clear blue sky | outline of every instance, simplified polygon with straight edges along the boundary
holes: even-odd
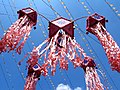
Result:
[[[37,12],[43,15],[49,19],[50,20],[54,20],[56,17],[55,12],[50,8],[50,4],[54,9],[54,10],[62,16],[68,19],[72,18],[76,19],[82,16],[88,16],[89,11],[92,15],[95,11],[96,12],[104,16],[108,19],[108,23],[106,23],[106,28],[107,30],[112,36],[119,46],[120,46],[120,15],[119,17],[120,11],[120,1],[118,0],[107,0],[110,4],[111,6],[108,5],[105,1],[105,0],[0,0],[0,37],[2,37],[4,33],[2,29],[7,30],[10,25],[17,20],[18,16],[16,12],[21,9],[26,7],[30,7],[34,8]],[[41,43],[47,38],[48,38],[48,22],[43,18],[39,16],[38,17],[38,22],[36,26],[37,28],[36,30],[32,30],[31,34],[29,35],[32,37],[28,39],[22,51],[22,55],[17,55],[14,51],[9,53],[4,53],[0,54],[0,90],[23,90],[25,81],[24,78],[26,77],[27,73],[26,66],[26,62],[28,58],[25,59],[21,66],[18,66],[18,62],[24,57],[25,53],[30,52],[34,48],[32,47],[37,46]],[[88,55],[95,58],[95,62],[101,66],[97,69],[99,69],[104,73],[104,77],[105,81],[103,79],[102,74],[98,73],[104,85],[107,85],[110,89],[110,87],[113,88],[108,90],[120,90],[119,88],[120,84],[120,74],[115,71],[112,71],[108,62],[108,60],[106,56],[102,47],[96,37],[91,34],[87,35],[85,34],[86,30],[86,19],[82,19],[78,21],[76,21],[77,26],[79,30],[75,29],[75,35],[76,41],[80,44],[87,54]],[[85,90],[85,86],[84,73],[82,69],[80,68],[74,69],[72,64],[70,62],[69,65],[69,70],[67,71],[60,71],[58,65],[57,70],[55,76],[50,76],[52,75],[45,77],[41,76],[41,78],[37,85],[37,90],[54,90],[53,86],[54,84],[55,88],[60,84],[69,85],[71,88],[73,90],[78,87],[80,87],[84,90]],[[44,34],[44,32],[46,34],[46,38]],[[66,11],[66,7],[67,9],[69,11]],[[70,16],[68,15],[70,12]],[[33,41],[34,45],[32,43]],[[88,44],[88,46],[85,45]]]

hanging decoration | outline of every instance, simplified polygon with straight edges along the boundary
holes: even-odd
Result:
[[[92,15],[87,18],[87,32],[89,32],[95,35],[101,43],[104,49],[107,56],[112,69],[112,70],[116,70],[116,71],[120,72],[120,51],[119,47],[115,41],[114,41],[112,37],[107,31],[105,27],[105,21],[106,23],[105,17],[102,16],[96,13]]]
[[[84,64],[87,68],[89,67],[90,69],[86,70],[86,74],[86,79],[91,76],[92,73],[93,75],[94,73],[94,83],[91,83],[92,85],[91,87],[87,86],[88,88],[92,90],[91,88],[93,87],[95,89],[100,87],[101,89],[102,90],[103,90],[102,85],[99,80],[99,78],[96,71],[95,72],[95,68],[91,68],[95,66],[90,67],[84,63],[85,60],[93,60],[93,59],[86,55],[86,54],[79,44],[76,41],[74,37],[74,21],[72,21],[62,17],[61,17],[49,22],[49,29],[48,27],[49,33],[49,38],[47,39],[41,44],[37,47],[34,47],[33,51],[30,53],[30,57],[28,61],[27,60],[28,66],[28,74],[26,80],[25,88],[24,90],[36,90],[34,89],[29,89],[31,85],[34,88],[37,82],[40,77],[41,73],[43,76],[47,76],[48,74],[48,68],[49,70],[50,68],[52,76],[53,74],[54,76],[56,71],[56,67],[59,63],[60,69],[68,70],[69,59],[73,64],[74,66],[74,68],[79,67],[84,67]],[[39,58],[44,59],[44,61],[42,65],[39,64]],[[91,74],[88,74],[89,72],[91,72]],[[95,84],[96,83],[100,84],[99,85]]]
[[[17,13],[19,14],[19,18],[18,19],[14,24],[9,27],[7,32],[5,33],[3,37],[0,41],[0,53],[8,51],[8,52],[14,50],[16,50],[17,53],[20,54],[23,47],[26,41],[30,34],[31,30],[32,27],[36,25],[37,19],[37,12],[31,8],[29,6],[28,8],[24,8],[24,9],[18,11]]]
[[[99,77],[96,71],[96,65],[94,61],[91,57],[85,57],[81,65],[81,66],[83,69],[85,73],[86,89],[87,90],[104,90],[103,85],[104,84],[101,84]]]

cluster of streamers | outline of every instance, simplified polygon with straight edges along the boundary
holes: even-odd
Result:
[[[19,53],[21,53],[21,49],[22,49],[26,41],[29,36],[31,29],[33,25],[33,23],[27,15],[23,15],[25,16],[19,18],[14,24],[10,26],[8,30],[0,41],[0,53],[8,51],[8,52],[12,50],[15,50],[16,48],[17,53],[21,54]],[[23,42],[22,40],[23,38]]]
[[[95,27],[91,27],[91,29],[93,33],[98,39],[101,43],[105,51],[107,56],[112,69],[112,70],[116,70],[116,71],[120,72],[120,51],[119,47],[115,41],[114,41],[112,37],[106,30],[104,26],[100,23],[97,24],[93,26]]]
[[[65,34],[66,33],[62,30],[59,30],[56,35],[53,36],[53,37],[46,40],[41,44],[37,47],[35,48],[37,51],[38,56],[41,58],[44,56],[44,64],[46,64],[46,67],[51,69],[52,76],[53,75],[54,75],[56,71],[56,67],[59,62],[59,64],[61,69],[69,70],[68,69],[68,60],[69,60],[73,63],[74,67],[79,67],[81,63],[82,57],[86,57],[86,55],[83,50],[77,42],[69,36]],[[48,44],[47,45],[44,49],[40,50],[44,44]],[[44,72],[44,75],[47,75],[47,72]],[[79,55],[76,53],[80,52],[80,55]],[[78,52],[77,51],[78,49]]]
[[[40,66],[37,66],[37,65],[33,67],[29,66],[28,71],[28,75],[26,79],[26,83],[24,89],[25,90],[36,90],[36,86],[37,82],[38,81],[41,74],[41,70]]]
[[[85,57],[82,64],[81,65],[81,66],[83,69],[85,73],[86,87],[87,87],[86,90],[104,90],[103,86],[100,81],[99,77],[96,71],[96,67],[95,69],[96,64],[95,63],[91,57]]]
[[[28,65],[28,72],[29,72],[32,67],[32,69],[32,75],[28,73],[27,79],[25,86],[26,87],[30,84],[31,85],[35,84],[38,79],[36,78],[31,78],[37,76],[35,75],[40,76],[42,73],[44,77],[45,76],[48,75],[48,70],[46,69],[51,69],[51,74],[54,75],[56,71],[56,67],[58,63],[60,67],[60,69],[68,70],[68,60],[69,60],[73,63],[74,67],[74,68],[79,67],[81,67],[85,69],[88,65],[89,64],[84,64],[85,59],[90,61],[91,59],[89,60],[90,57],[85,54],[84,51],[76,41],[68,35],[62,30],[60,30],[51,38],[46,39],[44,42],[37,47],[34,47],[33,51],[29,54],[31,54],[29,60],[27,61]],[[88,70],[86,70],[86,78],[89,78],[90,76],[91,75],[87,73],[90,73],[94,75],[94,79],[93,77],[94,82],[98,83],[99,84],[92,83],[90,84],[94,84],[90,87],[94,86],[96,88],[100,87],[101,89],[102,87],[102,85],[100,83],[99,79],[95,70],[90,67],[90,69]],[[41,58],[44,57],[44,63],[41,65],[39,65],[39,58]],[[36,73],[36,71],[37,70],[39,73]],[[43,49],[42,47],[45,45],[45,46]],[[36,68],[36,70],[33,68],[37,67]],[[33,81],[29,81],[32,80],[33,79]],[[31,68],[29,68],[30,66]],[[87,67],[86,69],[88,69]],[[36,74],[34,74],[35,72]],[[101,85],[101,87],[99,86]],[[26,90],[28,89],[24,89]]]
[[[26,84],[25,82],[24,90],[36,90],[36,86],[37,82],[40,78],[42,72],[48,73],[46,72],[48,72],[47,69],[46,65],[47,67],[46,63],[41,66],[40,66],[38,62],[40,55],[39,57],[38,51],[35,47],[31,53],[30,52],[30,57],[28,61],[27,60],[28,66],[28,73],[26,79]],[[46,76],[44,73],[43,76]]]

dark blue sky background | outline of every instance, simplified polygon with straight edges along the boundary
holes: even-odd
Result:
[[[57,13],[66,18],[75,20],[76,19],[83,16],[88,16],[96,12],[101,15],[105,16],[108,21],[108,23],[106,23],[106,28],[107,30],[112,36],[119,46],[120,46],[120,0],[0,0],[0,38],[2,37],[4,33],[12,23],[13,23],[17,20],[18,16],[16,12],[21,9],[23,8],[30,7],[34,8],[37,12],[43,15],[49,19],[49,20],[53,20],[57,18]],[[8,53],[4,53],[0,54],[0,90],[23,90],[25,81],[24,77],[25,78],[27,74],[26,66],[26,62],[28,58],[25,58],[24,61],[20,67],[18,63],[24,56],[27,52],[31,52],[34,46],[38,46],[41,43],[47,38],[48,38],[48,23],[45,19],[40,16],[38,16],[37,29],[31,31],[30,37],[27,41],[22,51],[21,55],[17,55],[15,51]],[[75,36],[76,40],[82,47],[89,56],[93,57],[95,61],[98,66],[98,70],[102,71],[103,76],[98,72],[100,78],[103,83],[104,86],[108,86],[110,90],[120,90],[119,88],[120,84],[120,74],[115,71],[112,71],[108,62],[108,60],[102,47],[99,42],[95,36],[91,34],[87,35],[85,34],[86,30],[86,19],[82,19],[80,20],[75,22],[76,27],[75,32]],[[72,90],[77,87],[81,87],[84,90],[86,89],[83,70],[80,68],[74,69],[72,64],[70,62],[69,65],[69,70],[67,71],[59,70],[59,66],[57,67],[57,71],[54,77],[49,72],[49,76],[45,77],[41,76],[41,78],[37,85],[37,90],[53,90],[61,83],[70,86]],[[107,4],[105,1],[109,2]]]

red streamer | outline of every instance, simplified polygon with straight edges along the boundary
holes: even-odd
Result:
[[[107,56],[112,69],[112,70],[116,70],[116,71],[120,72],[120,49],[116,42],[114,41],[112,37],[107,31],[104,26],[100,23],[96,24],[93,28],[92,26],[91,29],[94,33],[94,34],[98,39],[101,43],[104,49]]]
[[[96,65],[92,58],[87,56],[88,57],[85,57],[81,65],[81,66],[85,72],[86,88],[87,86],[86,90],[104,90],[102,83],[101,83],[98,75],[95,68]]]
[[[26,9],[19,10],[22,12],[19,12],[19,18],[14,24],[10,26],[8,30],[0,41],[0,53],[8,51],[8,52],[16,49],[17,53],[20,54],[23,47],[26,41],[30,34],[32,26],[36,25],[35,24],[35,21],[37,16],[36,15],[35,17],[36,13],[33,9],[29,8],[25,8]],[[31,18],[29,15],[28,11],[27,14],[21,10],[26,10],[28,9],[30,12],[30,14],[32,10],[33,13],[31,14],[34,14],[34,17]]]

